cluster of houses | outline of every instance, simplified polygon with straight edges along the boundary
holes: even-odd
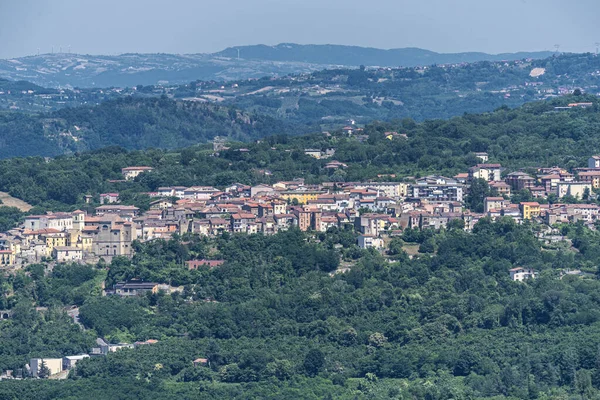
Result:
[[[105,193],[100,195],[101,204],[90,214],[79,210],[68,213],[58,212],[27,216],[22,225],[0,235],[0,267],[8,268],[53,259],[59,262],[89,262],[102,257],[108,261],[115,256],[132,256],[132,242],[169,238],[174,234],[195,233],[208,236],[218,235],[223,232],[272,234],[295,227],[301,230],[323,232],[332,227],[354,226],[360,235],[358,243],[362,248],[383,248],[387,237],[408,228],[445,228],[451,220],[460,219],[468,231],[483,217],[510,217],[519,222],[536,219],[549,225],[581,221],[592,226],[600,214],[600,206],[591,203],[567,204],[560,201],[566,197],[586,199],[595,191],[600,189],[600,156],[590,157],[587,167],[575,169],[573,174],[561,168],[539,168],[536,178],[520,170],[503,175],[502,165],[489,163],[487,153],[475,153],[482,162],[453,177],[432,175],[419,178],[407,178],[405,182],[327,182],[317,185],[306,184],[302,178],[266,185],[249,186],[239,183],[220,189],[207,186],[184,186],[161,187],[148,195],[154,198],[149,210],[141,214],[137,207],[119,204],[119,193]],[[484,179],[497,194],[484,199],[483,213],[477,213],[464,207],[464,200],[474,179]],[[529,191],[534,200],[554,195],[555,202],[546,205],[532,200],[513,205],[509,198],[516,191]],[[149,166],[125,167],[122,172],[126,181],[152,170]]]
[[[8,370],[4,371],[0,376],[0,380],[9,379],[36,378],[46,378],[65,379],[69,371],[76,367],[77,362],[90,357],[104,356],[122,349],[133,349],[145,345],[156,344],[158,340],[151,339],[144,341],[140,341],[133,343],[124,343],[110,344],[101,338],[97,338],[96,343],[96,347],[92,347],[90,354],[82,354],[69,356],[48,358],[47,357],[30,359],[29,363],[25,365],[24,369],[19,369],[18,371]]]
[[[576,176],[560,168],[539,168],[537,179],[521,171],[509,173],[502,179],[502,165],[489,163],[487,153],[475,153],[483,162],[452,178],[433,175],[401,182],[328,182],[318,185],[305,184],[303,179],[278,182],[272,185],[249,186],[242,184],[235,184],[220,190],[213,187],[162,187],[149,195],[158,198],[152,203],[151,210],[144,215],[134,219],[142,240],[168,236],[174,232],[190,232],[210,236],[223,232],[272,234],[295,226],[302,230],[325,231],[331,227],[353,225],[360,234],[359,243],[360,247],[383,247],[385,236],[407,228],[444,228],[452,219],[462,219],[468,231],[483,217],[511,217],[518,221],[537,219],[550,225],[559,222],[574,222],[580,220],[591,224],[597,219],[599,207],[594,204],[561,204],[560,199],[568,196],[583,200],[600,186],[600,157],[591,157],[587,168],[576,169]],[[476,213],[463,207],[471,183],[476,179],[484,179],[498,196],[484,198],[484,213]],[[511,204],[509,198],[513,192],[528,190],[534,199],[555,195],[558,202],[552,205],[542,204],[534,201]],[[324,156],[315,150],[315,158]]]
[[[49,212],[42,215],[30,215],[25,218],[23,225],[0,234],[0,266],[4,268],[34,263],[49,259],[53,259],[59,262],[77,262],[99,257],[110,259],[115,256],[132,256],[132,242],[139,237],[134,220],[140,210],[136,207],[121,205],[103,205],[95,209],[94,216],[79,210],[68,213],[55,213]]]
[[[174,234],[193,233],[214,237],[222,232],[273,234],[296,226],[299,230],[324,232],[331,227],[354,226],[359,233],[359,245],[364,248],[383,248],[387,236],[407,228],[443,228],[455,218],[464,221],[465,229],[469,230],[483,217],[510,217],[518,221],[536,219],[547,224],[582,221],[591,225],[598,219],[600,208],[597,204],[563,204],[559,200],[566,197],[585,199],[594,191],[600,189],[600,156],[591,157],[587,167],[575,169],[574,174],[560,168],[539,168],[537,178],[520,171],[512,172],[502,177],[502,165],[489,163],[487,153],[476,153],[483,163],[474,166],[464,173],[451,177],[433,175],[401,182],[327,182],[317,185],[306,184],[303,179],[278,182],[272,185],[249,186],[239,183],[221,189],[205,186],[181,187],[162,187],[149,194],[154,199],[148,211],[141,213],[137,207],[119,204],[119,193],[105,193],[100,196],[102,205],[96,208],[92,216],[82,211],[27,216],[22,226],[0,234],[0,266],[9,267],[52,259],[61,262],[84,262],[102,257],[108,260],[115,256],[131,256],[133,240],[147,241],[160,238],[167,239]],[[485,198],[483,213],[476,213],[463,207],[471,183],[476,179],[484,179],[498,195]],[[535,201],[512,204],[509,199],[512,192],[528,190],[534,199],[554,195],[557,201],[553,204],[541,204]],[[153,168],[143,166],[123,168],[124,179],[129,180]]]
[[[484,213],[493,218],[501,216],[509,216],[519,220],[535,219],[548,225],[552,225],[556,223],[569,223],[581,221],[591,226],[598,218],[600,207],[592,202],[592,194],[600,189],[600,156],[594,156],[589,158],[587,167],[577,168],[571,173],[559,167],[545,168],[538,168],[536,178],[522,171],[512,172],[506,175],[502,181],[486,178],[485,174],[478,176],[489,181],[490,187],[496,189],[498,196],[486,198],[484,202]],[[537,201],[522,202],[518,204],[512,204],[507,198],[516,191],[528,191],[533,199],[548,199],[551,195],[555,199],[549,204],[541,204]],[[579,204],[572,204],[572,201],[562,203],[561,200],[566,198],[578,200]],[[494,164],[497,169],[494,173],[500,173],[500,165]],[[472,171],[476,173],[479,168],[473,166]],[[472,172],[470,170],[467,176],[471,176]]]
[[[158,340],[152,339],[130,343],[124,343],[110,344],[101,338],[97,338],[96,342],[96,347],[92,348],[90,354],[83,354],[58,358],[32,358],[25,368],[16,370],[4,370],[0,376],[0,381],[5,380],[31,378],[37,378],[66,379],[69,371],[75,368],[77,363],[85,358],[105,356],[123,349],[134,349],[143,346],[158,343]],[[200,357],[190,361],[194,367],[202,367],[210,364],[208,359]]]

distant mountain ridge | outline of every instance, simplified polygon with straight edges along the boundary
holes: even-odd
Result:
[[[411,67],[436,64],[453,64],[467,62],[513,60],[527,58],[545,58],[550,56],[554,53],[548,51],[489,54],[481,52],[439,53],[418,48],[400,48],[387,50],[375,48],[340,45],[302,45],[291,43],[282,43],[274,46],[258,45],[231,47],[212,55],[233,58],[238,56],[238,49],[241,58],[251,60],[299,62],[315,64],[334,64],[350,66],[356,66],[360,65],[389,67],[394,66]]]
[[[527,58],[544,58],[554,54],[550,52],[528,52],[493,55],[482,53],[468,53],[442,54],[420,49],[412,48],[386,50],[354,46],[332,45],[302,45],[285,43],[274,46],[259,45],[232,47],[213,54],[124,54],[116,56],[99,56],[62,53],[40,55],[4,60],[0,60],[0,77],[16,81],[25,80],[44,87],[120,87],[163,83],[178,84],[199,80],[211,80],[222,81],[306,73],[339,67],[376,66],[411,66],[485,61],[512,60]]]

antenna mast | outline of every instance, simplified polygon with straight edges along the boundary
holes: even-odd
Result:
[[[598,56],[599,49],[600,45],[600,42],[596,42],[595,44],[596,48],[596,56]]]

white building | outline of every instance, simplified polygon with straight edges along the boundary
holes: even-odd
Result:
[[[66,213],[49,213],[44,215],[30,215],[25,218],[24,227],[29,230],[35,231],[45,229],[55,229],[59,231],[63,231],[73,229],[73,215]]]
[[[588,168],[600,168],[600,156],[596,155],[597,156],[593,156],[588,159]]]
[[[83,259],[83,252],[82,248],[66,246],[55,246],[52,251],[52,257],[59,262],[72,262],[79,261]]]
[[[183,199],[202,200],[210,200],[213,195],[220,191],[213,187],[193,186],[195,187],[186,188],[183,192]]]
[[[408,189],[409,185],[405,183],[397,182],[368,182],[364,183],[359,183],[354,185],[354,189],[373,189],[378,192],[380,196],[390,197],[395,199],[401,197],[406,197],[408,194]]]
[[[108,204],[117,203],[119,200],[119,193],[102,193],[104,194],[100,194],[100,204]]]
[[[373,235],[363,235],[365,234],[358,236],[358,246],[363,249],[373,248],[380,249],[384,247],[384,244],[383,239],[377,237]]]
[[[561,198],[568,195],[578,199],[582,199],[587,191],[588,194],[591,194],[592,190],[592,184],[585,182],[560,182],[556,184],[557,196]]]
[[[122,168],[122,174],[126,180],[132,180],[136,177],[142,173],[152,171],[153,169],[152,167],[142,166],[132,166],[134,167],[130,167]]]
[[[474,152],[475,156],[481,160],[484,163],[488,162],[489,157],[487,152]]]
[[[479,164],[475,166],[470,168],[468,173],[469,175],[469,180],[478,179],[482,179],[488,181],[501,181],[501,171],[502,169],[500,164]]]
[[[75,366],[77,362],[85,358],[91,357],[87,354],[82,354],[84,355],[69,356],[63,357],[63,370],[67,370],[71,369]]]
[[[529,268],[518,267],[510,270],[510,276],[513,281],[523,281],[529,279],[535,279],[539,273]]]

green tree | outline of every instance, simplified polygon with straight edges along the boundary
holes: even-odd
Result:
[[[306,355],[303,363],[304,369],[309,376],[314,376],[318,374],[323,367],[325,363],[325,357],[321,350],[317,349],[311,349]]]
[[[447,225],[447,229],[451,231],[456,230],[464,230],[465,226],[465,223],[463,219],[457,218],[449,221]]]
[[[44,359],[42,359],[41,362],[38,373],[38,377],[43,379],[49,377],[50,375],[50,371]]]
[[[489,187],[488,182],[483,179],[474,179],[469,188],[469,192],[465,199],[465,203],[468,208],[473,211],[481,214],[484,210],[484,199],[492,194]]]

